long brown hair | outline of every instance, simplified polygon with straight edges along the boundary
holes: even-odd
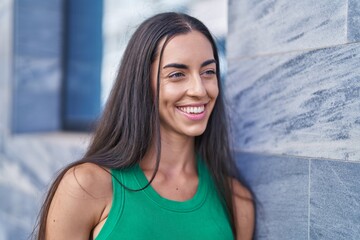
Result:
[[[197,19],[182,13],[169,12],[156,15],[144,21],[137,29],[130,40],[122,58],[121,64],[113,87],[101,118],[98,123],[91,142],[83,158],[67,166],[57,177],[50,188],[39,215],[37,234],[38,239],[45,239],[46,221],[51,201],[60,182],[66,171],[74,166],[87,162],[94,163],[104,168],[117,169],[122,169],[130,167],[140,162],[149,148],[153,138],[156,141],[157,157],[155,170],[149,185],[155,176],[160,160],[160,132],[158,108],[159,86],[155,97],[151,90],[150,79],[151,65],[157,56],[162,57],[162,52],[166,44],[163,45],[162,49],[158,49],[160,41],[165,39],[165,43],[176,35],[185,34],[191,31],[197,31],[203,34],[211,43],[217,69],[216,73],[219,83],[219,94],[205,131],[202,135],[195,138],[195,150],[204,159],[213,178],[227,211],[234,234],[236,233],[233,210],[231,184],[228,177],[233,175],[234,165],[229,147],[227,122],[221,87],[218,52],[214,39],[205,25]],[[159,85],[159,73],[157,83]]]

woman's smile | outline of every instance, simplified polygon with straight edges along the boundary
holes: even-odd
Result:
[[[177,109],[185,116],[189,119],[195,121],[201,120],[205,118],[206,116],[206,104],[201,104],[201,103],[199,104],[191,104],[184,106],[178,106]]]

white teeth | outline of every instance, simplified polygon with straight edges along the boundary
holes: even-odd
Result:
[[[199,114],[203,112],[204,112],[205,108],[205,107],[203,104],[202,106],[194,107],[178,107],[180,110],[189,114]]]

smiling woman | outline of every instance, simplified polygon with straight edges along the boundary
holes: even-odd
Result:
[[[235,169],[228,144],[228,137],[225,113],[220,82],[219,60],[215,43],[207,28],[198,20],[185,14],[173,13],[162,13],[152,17],[142,23],[132,37],[124,54],[116,81],[88,150],[82,159],[66,167],[57,178],[50,189],[42,210],[37,239],[216,239],[252,239],[254,225],[254,208],[251,194],[242,184],[233,177]]]

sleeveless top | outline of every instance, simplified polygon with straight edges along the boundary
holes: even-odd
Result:
[[[182,202],[166,199],[161,196],[149,185],[146,189],[139,191],[126,190],[117,180],[132,189],[138,189],[146,185],[148,181],[145,175],[139,165],[133,167],[125,170],[112,170],[113,198],[112,205],[107,220],[95,240],[129,240],[127,239],[136,240],[151,239],[162,240],[193,239],[220,240],[234,239],[227,213],[222,202],[219,197],[213,181],[205,165],[201,159],[197,159],[197,164],[199,179],[197,191],[191,199]]]

